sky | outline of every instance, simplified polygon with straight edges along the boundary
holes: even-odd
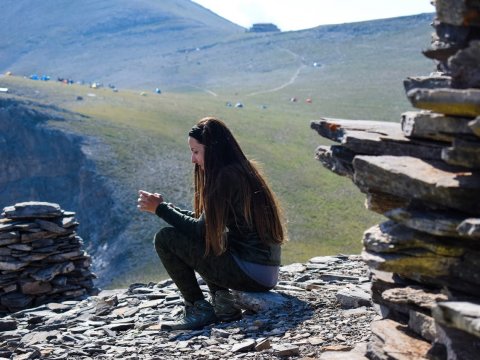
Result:
[[[283,31],[298,30],[305,29],[327,24],[335,24],[411,15],[435,11],[434,6],[430,4],[430,0],[192,0],[197,3],[223,17],[243,27],[248,28],[254,23],[274,23]]]

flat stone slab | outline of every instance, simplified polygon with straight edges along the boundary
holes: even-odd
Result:
[[[337,300],[340,304],[343,309],[349,309],[358,308],[362,306],[372,306],[371,298],[371,294],[367,291],[361,287],[357,286],[346,286],[346,287],[337,292],[336,296]]]
[[[357,343],[353,349],[349,350],[337,350],[339,351],[331,350],[327,350],[323,352],[320,356],[319,360],[368,360],[367,356],[366,358],[367,344],[365,343]]]
[[[409,252],[389,253],[377,253],[363,250],[362,254],[364,261],[373,269],[397,274],[405,278],[430,286],[440,286],[468,293],[478,297],[480,293],[479,287],[480,281],[478,274],[480,270],[476,262],[477,253],[472,251],[472,255],[466,254],[461,257],[456,257],[439,255],[422,249],[417,250],[413,249]]]
[[[6,217],[11,219],[32,218],[32,217],[39,218],[47,218],[60,216],[62,215],[62,211],[59,205],[53,203],[29,201],[31,202],[26,202],[18,203],[12,206],[4,207],[2,215]]]
[[[430,347],[430,343],[413,337],[408,334],[407,327],[391,320],[386,319],[372,322],[372,340],[367,347],[367,358],[372,359],[407,360],[409,359],[424,360],[428,359],[427,354]]]
[[[469,302],[441,302],[433,310],[433,315],[435,320],[443,324],[466,332],[480,338],[480,305]]]
[[[257,313],[266,311],[285,306],[289,302],[286,298],[280,294],[274,291],[262,292],[248,292],[232,291],[236,304],[241,308],[246,310],[250,310]]]
[[[443,145],[435,142],[407,138],[403,133],[399,123],[376,121],[335,119],[323,118],[311,123],[311,128],[316,130],[320,135],[334,141],[339,142],[354,153],[372,155],[392,155],[411,156],[428,159],[435,159],[440,160]]]
[[[419,253],[421,249],[429,252],[429,253],[441,256],[458,257],[464,255],[467,250],[461,243],[448,241],[450,239],[440,238],[418,231],[392,221],[388,221],[373,226],[364,232],[363,241],[364,248],[368,251],[379,253],[386,253],[399,254],[412,252]]]
[[[379,191],[412,200],[419,200],[424,202],[475,214],[480,213],[480,172],[469,171],[440,162],[424,160],[412,157],[400,156],[356,156],[353,162],[354,168],[354,182],[365,193]]]
[[[405,136],[413,138],[422,138],[434,140],[451,142],[456,136],[471,136],[475,134],[469,125],[471,118],[458,117],[448,116],[441,114],[424,111],[410,111],[402,114],[401,117],[401,127]]]
[[[428,313],[440,302],[446,301],[448,299],[447,295],[440,293],[440,291],[429,291],[419,286],[408,286],[406,287],[402,287],[385,290],[382,294],[382,299],[386,302],[404,306],[406,311],[413,310],[422,310]]]
[[[455,89],[413,89],[406,94],[408,98],[414,107],[448,115],[456,116],[475,117],[480,116],[480,89],[474,89],[463,90]]]
[[[352,164],[355,153],[347,148],[338,144],[333,146],[318,146],[315,152],[315,156],[317,160],[319,160],[324,167],[340,176],[345,176],[351,179],[353,178],[353,166]]]
[[[455,211],[443,211],[427,209],[409,208],[396,208],[383,213],[387,217],[410,228],[433,235],[445,237],[471,237],[467,235],[468,231],[462,232],[457,229],[459,226],[466,218]]]
[[[403,84],[406,92],[407,92],[415,88],[423,88],[430,89],[451,87],[451,77],[447,76],[418,76],[414,77],[408,77],[404,80]]]
[[[382,193],[382,192],[371,191],[366,194],[367,198],[365,204],[365,205],[368,210],[376,212],[382,215],[389,211],[396,208],[402,207],[406,207],[410,204],[408,200],[391,194]]]
[[[453,165],[463,166],[469,168],[476,169],[480,169],[480,141],[469,141],[461,139],[453,139],[452,147],[444,148],[442,151],[442,159],[447,163]]]

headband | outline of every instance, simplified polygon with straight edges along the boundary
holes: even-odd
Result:
[[[193,128],[189,131],[188,135],[193,138],[197,140],[198,142],[203,143],[202,135],[203,129],[202,129],[196,125],[192,127]]]

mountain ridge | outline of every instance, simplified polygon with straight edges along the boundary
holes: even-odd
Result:
[[[230,84],[245,83],[247,87],[254,88],[272,82],[277,73],[292,72],[292,66],[296,67],[299,58],[292,60],[288,50],[306,59],[314,55],[309,49],[314,41],[319,48],[325,41],[345,39],[403,30],[408,27],[415,28],[432,14],[423,14],[415,16],[355,23],[321,26],[306,30],[275,33],[251,33],[189,0],[168,0],[160,2],[145,0],[135,2],[106,0],[101,2],[64,3],[57,0],[49,0],[34,4],[25,0],[20,1],[6,0],[4,4],[5,15],[0,20],[0,27],[9,29],[15,37],[0,39],[0,72],[11,71],[16,74],[28,75],[35,73],[90,82],[96,81],[130,88],[159,87],[167,89],[224,88]],[[278,48],[279,42],[287,51]],[[274,76],[264,76],[267,71]],[[244,78],[247,71],[250,75]]]

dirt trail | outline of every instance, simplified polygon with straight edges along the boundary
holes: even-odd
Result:
[[[255,96],[261,94],[275,92],[281,90],[290,85],[294,83],[302,70],[302,69],[306,67],[303,57],[302,57],[298,54],[288,49],[284,48],[279,48],[291,54],[299,64],[299,65],[289,80],[286,82],[277,87],[270,89],[254,92],[246,95],[249,96]]]

